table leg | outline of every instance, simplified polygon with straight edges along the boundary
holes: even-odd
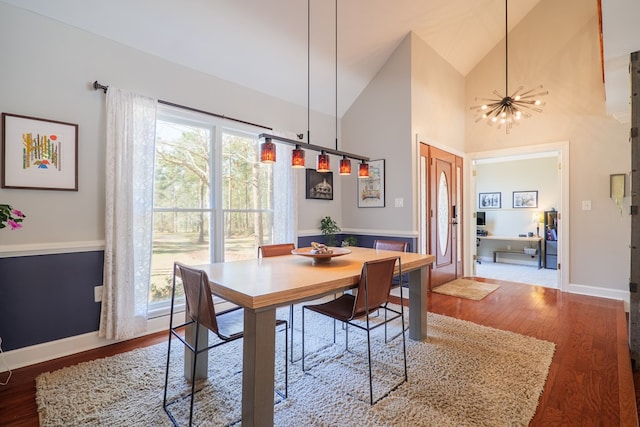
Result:
[[[243,373],[242,404],[242,426],[273,426],[274,416],[274,395],[275,327],[276,317],[275,308],[273,308],[258,312],[245,308],[244,313]]]
[[[208,360],[207,353],[203,352],[198,357],[195,375],[196,380],[207,378],[208,372]],[[191,382],[192,378],[193,361],[194,355],[190,350],[185,347],[184,350],[184,375],[187,381]],[[185,329],[185,340],[194,347],[196,339],[196,325],[194,323],[189,325]],[[199,329],[198,347],[201,349],[208,347],[208,329],[202,325]],[[191,320],[189,314],[185,311],[186,322],[187,321]]]
[[[538,269],[541,269],[542,267],[542,255],[543,257],[542,250],[542,245],[541,240],[538,240]]]
[[[427,314],[428,292],[428,266],[409,272],[409,337],[414,340],[423,341],[427,339]]]

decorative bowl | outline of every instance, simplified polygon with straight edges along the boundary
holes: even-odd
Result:
[[[326,263],[330,262],[332,258],[345,255],[351,253],[351,250],[346,248],[336,247],[331,247],[332,253],[312,253],[313,247],[306,247],[302,248],[295,249],[291,251],[292,254],[307,257],[312,259],[312,264]]]

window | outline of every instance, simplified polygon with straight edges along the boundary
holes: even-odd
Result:
[[[154,220],[149,315],[165,313],[170,303],[173,261],[179,261],[192,265],[257,257],[257,246],[273,242],[274,229],[273,166],[259,163],[259,143],[256,130],[236,125],[231,121],[161,106],[157,120],[154,192]]]

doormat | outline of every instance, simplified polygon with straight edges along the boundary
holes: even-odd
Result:
[[[470,279],[457,279],[432,289],[432,292],[463,298],[474,300],[481,300],[489,294],[499,288],[501,286],[493,283],[480,282]]]

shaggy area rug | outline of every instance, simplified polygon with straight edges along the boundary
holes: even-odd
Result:
[[[469,279],[457,279],[432,289],[432,292],[463,298],[475,300],[480,300],[500,287],[500,285],[489,283],[481,282]]]
[[[289,396],[284,400],[274,393],[275,426],[526,426],[533,417],[544,386],[555,348],[552,343],[435,314],[428,313],[428,340],[422,343],[407,339],[408,381],[389,393],[402,379],[402,343],[399,320],[393,329],[396,337],[384,345],[384,328],[377,328],[373,334],[374,384],[375,399],[382,397],[373,407],[369,403],[368,368],[366,356],[366,334],[350,327],[349,346],[352,353],[344,353],[344,330],[337,325],[337,344],[333,344],[333,321],[319,315],[306,313],[305,346],[307,371],[303,373],[301,367],[300,312],[297,308],[295,347],[296,362],[289,364]],[[36,380],[38,409],[42,426],[82,425],[87,426],[171,426],[162,406],[167,344],[163,343],[114,356],[80,364],[40,375]],[[241,340],[214,349],[209,356],[209,378],[198,385],[193,425],[221,425],[238,424],[241,417],[242,344]],[[171,399],[182,395],[188,386],[183,376],[182,348],[174,340],[169,385]],[[284,333],[279,331],[276,338],[276,389],[284,388]],[[189,401],[185,398],[172,406],[183,426]],[[278,314],[287,317],[288,310]]]

